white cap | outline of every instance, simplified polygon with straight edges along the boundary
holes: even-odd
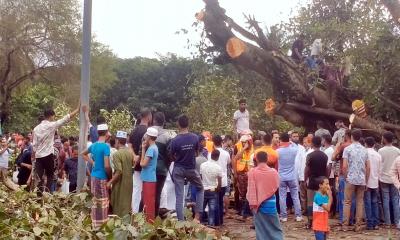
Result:
[[[97,130],[99,131],[103,131],[108,130],[108,125],[106,124],[100,124],[97,126]]]
[[[154,137],[157,137],[158,135],[158,130],[156,128],[152,127],[151,127],[147,129],[146,135]]]
[[[126,139],[127,137],[127,132],[123,131],[117,131],[116,138],[122,138]]]

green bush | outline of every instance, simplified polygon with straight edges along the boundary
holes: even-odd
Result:
[[[198,239],[217,239],[214,235],[206,231],[202,226],[192,222],[180,222],[170,217],[164,220],[157,218],[153,224],[147,223],[143,215],[138,214],[121,218],[114,216],[97,231],[92,230],[90,214],[90,208],[92,204],[89,194],[85,192],[77,194],[72,194],[68,195],[61,193],[56,193],[53,195],[46,193],[40,199],[35,192],[28,192],[21,190],[14,192],[9,192],[0,185],[0,235],[2,239],[114,239],[118,240],[123,239]],[[230,239],[227,237],[222,237],[222,239]]]

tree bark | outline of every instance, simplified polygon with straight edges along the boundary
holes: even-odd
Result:
[[[400,1],[398,0],[381,0],[382,4],[387,8],[392,16],[395,23],[400,27]]]
[[[248,20],[255,33],[248,31],[241,27],[225,14],[225,9],[220,7],[218,0],[204,0],[206,6],[202,19],[207,37],[213,45],[213,49],[219,53],[214,62],[218,64],[222,64],[231,63],[241,68],[245,68],[256,72],[272,83],[273,88],[274,100],[279,103],[275,113],[282,116],[287,120],[297,125],[307,126],[309,128],[315,128],[315,124],[318,119],[326,122],[332,126],[334,121],[338,119],[348,119],[352,112],[351,105],[354,96],[342,89],[337,89],[333,109],[327,109],[330,103],[329,92],[321,87],[314,87],[310,92],[307,82],[307,76],[300,66],[294,62],[279,49],[273,47],[273,46],[260,29],[257,22],[249,17]],[[370,131],[379,134],[385,129],[400,130],[400,126],[377,121],[370,118],[366,119],[356,118],[352,126],[359,127]],[[258,45],[239,39],[235,34],[233,30],[239,33],[247,39]],[[317,107],[311,109],[312,97],[314,97]]]

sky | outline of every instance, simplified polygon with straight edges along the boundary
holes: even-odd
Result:
[[[165,55],[168,53],[176,53],[177,55],[186,57],[190,56],[190,50],[186,50],[188,37],[194,42],[199,40],[199,33],[195,33],[191,26],[195,19],[194,14],[204,8],[204,2],[201,0],[93,0],[92,15],[92,32],[98,41],[109,46],[118,57],[125,58],[131,58],[136,56],[151,57],[157,57],[158,54]],[[269,26],[287,20],[291,14],[291,10],[296,8],[303,0],[248,0],[244,1],[236,0],[220,0],[220,5],[227,10],[227,14],[242,26],[245,21],[243,13],[250,14],[254,14],[257,20],[261,22],[262,26]],[[176,34],[174,33],[182,28],[190,30],[189,35]]]

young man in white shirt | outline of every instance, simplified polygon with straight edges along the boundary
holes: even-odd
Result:
[[[221,168],[217,162],[220,156],[220,150],[214,150],[211,154],[211,158],[200,166],[200,173],[202,178],[202,182],[204,189],[204,196],[203,213],[206,206],[208,206],[208,225],[213,226],[217,226],[217,221],[219,210],[218,201],[218,197],[221,186],[223,173]]]
[[[235,111],[234,114],[233,119],[234,117],[234,129],[236,130],[236,134],[238,135],[242,133],[250,130],[250,125],[249,121],[250,117],[249,113],[247,109],[247,104],[245,99],[241,99],[239,102],[239,110]]]
[[[331,205],[331,209],[330,213],[333,218],[336,212],[336,204],[337,200],[336,193],[336,186],[334,172],[334,168],[332,158],[335,150],[333,145],[332,144],[332,137],[326,134],[322,136],[322,142],[324,150],[323,151],[327,156],[328,157],[327,168],[327,174],[332,193],[333,199],[333,201]]]
[[[400,218],[400,213],[399,198],[400,200],[399,192],[394,185],[391,175],[391,170],[396,158],[400,156],[400,150],[396,147],[392,145],[395,135],[391,132],[388,131],[384,133],[383,132],[382,141],[385,146],[378,150],[378,152],[382,158],[380,175],[379,177],[380,187],[382,194],[382,202],[384,215],[385,225],[389,228],[392,223],[391,221],[392,217],[394,220],[393,224],[399,224]],[[393,211],[390,211],[390,201],[393,207]],[[393,216],[391,216],[392,212]]]
[[[54,172],[54,137],[56,130],[60,127],[64,125],[72,118],[78,114],[80,109],[80,103],[77,108],[69,114],[68,114],[61,119],[55,121],[55,114],[54,110],[50,109],[44,111],[44,120],[38,125],[34,128],[33,133],[33,149],[32,160],[35,161],[35,171],[39,178],[39,183],[38,187],[41,192],[46,191],[50,191]],[[43,174],[46,174],[47,178],[47,185],[45,189],[44,187]]]
[[[374,149],[375,143],[375,139],[372,137],[367,137],[365,140],[365,145],[366,143],[368,157],[370,164],[370,173],[369,177],[367,181],[367,188],[364,194],[364,200],[366,219],[367,226],[367,230],[374,230],[378,229],[378,225],[380,221],[379,218],[379,208],[378,204],[379,186],[379,173],[381,165],[381,157],[379,153]]]
[[[212,137],[212,140],[214,144],[214,148],[220,152],[219,157],[217,161],[217,164],[221,167],[223,175],[222,174],[221,187],[221,191],[219,191],[218,202],[219,212],[217,218],[217,225],[222,225],[223,223],[224,209],[224,198],[228,198],[229,195],[226,196],[226,193],[228,185],[228,165],[232,164],[231,163],[231,159],[230,156],[228,152],[222,148],[222,144],[223,140],[221,136],[220,135],[216,135]],[[208,159],[212,158],[211,157],[211,153],[208,154]]]

